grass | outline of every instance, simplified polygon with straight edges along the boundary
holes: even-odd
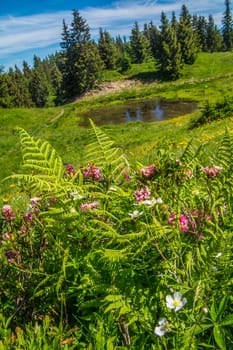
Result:
[[[115,71],[105,72],[105,81],[112,79],[138,79],[139,81],[134,88],[125,89],[120,92],[112,92],[105,95],[84,98],[66,106],[42,109],[0,109],[1,126],[0,131],[0,147],[1,151],[0,174],[1,179],[19,170],[20,161],[21,157],[18,140],[13,131],[16,126],[25,128],[31,135],[48,140],[58,151],[66,162],[83,163],[83,150],[88,141],[88,133],[86,129],[79,126],[79,119],[83,113],[100,107],[121,104],[125,101],[131,99],[150,98],[160,96],[169,99],[179,98],[199,101],[200,105],[207,100],[211,102],[216,101],[226,95],[233,95],[233,52],[200,54],[193,66],[185,66],[182,78],[174,82],[160,82],[156,80],[148,82],[148,77],[154,78],[154,62],[150,62],[139,65],[133,65],[131,69],[123,75]],[[226,126],[232,129],[232,120],[216,122],[199,129],[191,131],[187,129],[191,115],[167,121],[146,124],[140,123],[131,123],[124,125],[105,126],[104,128],[108,133],[127,154],[130,158],[146,161],[148,151],[164,143],[172,145],[176,143],[181,146],[193,137],[209,144],[210,152],[213,151],[218,139],[217,134],[222,134]]]

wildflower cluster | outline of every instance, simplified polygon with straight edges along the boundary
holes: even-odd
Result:
[[[99,206],[99,202],[97,201],[93,201],[95,202],[90,202],[82,204],[81,206],[81,210],[84,211],[88,210],[89,209],[91,210],[97,208]]]
[[[69,164],[66,165],[66,170],[65,175],[66,177],[70,177],[76,174],[77,172],[73,165],[69,163]]]
[[[4,205],[2,209],[2,212],[3,216],[7,222],[9,222],[14,219],[15,219],[16,215],[13,211],[13,210],[12,206],[8,205]]]
[[[199,210],[194,210],[190,212],[192,213],[186,214],[182,213],[178,215],[175,212],[171,213],[168,219],[168,224],[172,224],[175,228],[178,224],[179,229],[181,233],[188,233],[200,239],[204,238],[204,235],[202,231],[201,233],[202,226],[206,220],[211,221],[213,221],[213,219],[210,215]]]
[[[140,173],[146,178],[152,178],[155,173],[156,168],[154,164],[150,165],[146,167],[140,169]]]
[[[177,292],[176,292],[172,295],[174,296],[168,295],[166,297],[166,304],[167,308],[174,310],[176,312],[180,310],[186,305],[187,301],[187,299],[182,296],[181,293]],[[157,336],[163,336],[167,333],[171,331],[171,325],[167,320],[166,318],[161,318],[158,323],[158,326],[156,326],[154,331]]]
[[[220,174],[221,173],[223,169],[221,166],[213,165],[213,167],[203,167],[202,169],[203,171],[208,177],[213,178]]]
[[[151,194],[150,189],[146,186],[145,188],[141,188],[141,189],[135,191],[134,196],[136,201],[139,202],[143,201],[149,198]]]
[[[83,170],[83,173],[84,177],[89,178],[94,181],[94,180],[99,181],[103,180],[103,177],[99,168],[92,163],[89,163],[87,166],[87,168]]]

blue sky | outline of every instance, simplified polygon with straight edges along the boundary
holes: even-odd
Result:
[[[174,10],[178,18],[182,4],[187,6],[191,14],[206,15],[212,14],[217,25],[221,26],[222,15],[225,9],[224,0],[133,0],[106,1],[102,0],[33,0],[29,1],[21,0],[1,0],[0,27],[0,65],[5,66],[5,71],[16,64],[20,67],[24,59],[31,65],[34,54],[42,58],[60,49],[59,43],[61,39],[62,25],[63,18],[68,25],[72,20],[72,10],[77,9],[90,27],[93,40],[98,37],[99,29],[101,27],[107,30],[114,38],[117,34],[129,36],[135,20],[143,29],[143,24],[152,20],[154,24],[159,25],[161,12],[164,11],[169,17]]]

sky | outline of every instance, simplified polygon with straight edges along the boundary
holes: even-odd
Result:
[[[222,17],[225,9],[224,0],[124,0],[115,1],[93,0],[33,0],[29,1],[21,0],[0,0],[0,66],[3,66],[5,71],[16,65],[21,68],[23,60],[32,65],[34,54],[43,59],[50,54],[60,50],[60,46],[63,18],[68,25],[72,22],[72,11],[76,8],[89,26],[92,39],[98,40],[99,27],[107,30],[113,38],[119,35],[128,37],[136,20],[142,30],[143,24],[152,21],[156,25],[160,24],[161,11],[165,12],[169,19],[173,10],[178,18],[179,16],[182,4],[185,4],[191,14],[203,15],[207,17],[212,13],[216,25],[221,26]]]

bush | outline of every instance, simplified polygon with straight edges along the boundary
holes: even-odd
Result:
[[[191,129],[211,122],[217,120],[222,119],[233,116],[233,98],[227,97],[225,97],[223,101],[219,101],[214,104],[210,104],[208,100],[203,107],[201,111],[200,115],[199,115],[191,121],[190,129],[191,127]]]

